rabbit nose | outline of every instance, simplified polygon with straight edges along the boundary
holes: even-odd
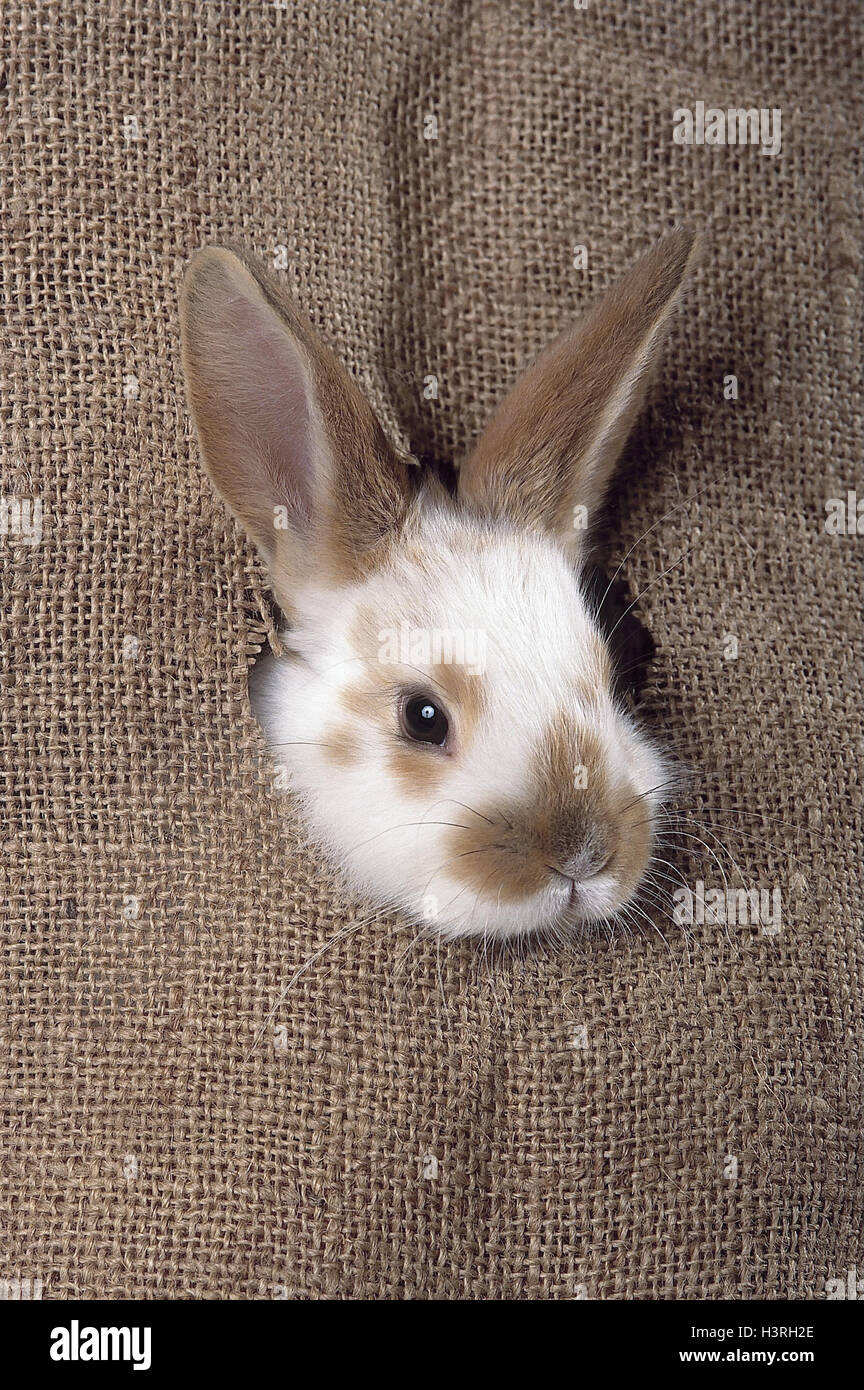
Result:
[[[559,872],[568,877],[578,884],[600,873],[607,867],[613,856],[614,852],[610,837],[604,835],[593,837],[576,853],[567,857],[560,866]]]

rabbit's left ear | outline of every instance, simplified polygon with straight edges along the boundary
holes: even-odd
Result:
[[[584,536],[584,516],[590,524],[603,499],[607,484],[643,401],[655,359],[694,256],[695,237],[685,229],[679,229],[660,240],[594,308],[579,327],[562,335],[545,349],[499,405],[473,451],[459,469],[459,497],[481,510],[549,531],[573,549]]]
[[[414,471],[394,449],[362,392],[277,283],[253,261],[224,248],[208,248],[196,254],[185,276],[181,304],[182,357],[188,396],[206,468],[228,508],[245,529],[266,562],[279,601],[285,608],[296,583],[314,574],[333,584],[349,581],[367,569],[403,520],[415,492]]]

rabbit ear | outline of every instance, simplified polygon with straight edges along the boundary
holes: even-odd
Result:
[[[553,532],[572,547],[584,536],[584,516],[591,520],[602,501],[611,473],[642,403],[653,363],[694,255],[694,236],[682,228],[660,240],[600,302],[577,329],[565,333],[546,348],[499,405],[475,448],[459,469],[459,497],[480,509]]]
[[[277,594],[287,592],[300,571],[324,568],[336,583],[368,569],[377,546],[402,518],[413,492],[408,463],[396,454],[363,394],[292,303],[262,273],[229,250],[208,248],[195,255],[185,277],[181,305],[182,353],[187,392],[207,470],[230,511],[240,521],[270,567]]]

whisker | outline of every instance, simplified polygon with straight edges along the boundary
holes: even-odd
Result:
[[[308,968],[318,960],[339,941],[352,934],[370,922],[389,914],[390,909],[379,909],[369,916],[347,924],[326,941],[324,945],[307,958],[290,979],[271,1010],[266,1016],[262,1025],[253,1041],[252,1047],[248,1055],[243,1059],[244,1063],[250,1061],[274,1017],[295,984]]]
[[[663,942],[677,971],[680,979],[682,977],[682,971],[680,963],[677,960],[669,942],[665,935],[650,916],[634,901],[626,905],[629,909],[638,913],[658,935]],[[688,967],[690,963],[689,956],[689,952],[687,952],[688,962]]]
[[[404,829],[426,826],[445,826],[467,830],[471,828],[458,823],[439,821],[428,821],[423,820],[416,822],[410,822],[388,827],[356,845],[351,849],[345,852],[347,856],[356,853],[356,851],[385,834]]]
[[[762,836],[753,835],[733,825],[727,825],[722,827],[725,831],[751,843],[767,847],[774,850],[779,855],[793,858],[786,847],[780,845],[775,841]],[[663,816],[668,823],[673,825],[686,824],[702,829],[720,844],[722,843],[707,823],[694,818],[677,814],[671,815],[666,811],[662,810],[658,813]],[[723,849],[729,852],[724,844]]]
[[[445,688],[426,671],[416,666],[401,661],[397,664],[406,668],[417,672],[424,680],[437,687],[437,688],[448,701],[449,695]]]
[[[639,536],[626,552],[613,574],[598,606],[598,611],[601,609],[614,583],[627,560],[633,553],[640,543],[667,519],[703,495],[716,485],[717,480],[736,468],[738,464],[732,464],[718,475],[714,473],[710,482],[695,492],[688,495],[659,518]]]
[[[802,832],[806,827],[801,824],[796,824],[767,814],[761,811],[751,811],[735,806],[720,806],[710,803],[699,803],[698,809],[711,810],[720,810],[751,818],[763,819],[797,831]]]
[[[702,827],[720,847],[727,856],[738,873],[742,886],[747,887],[737,861],[727,846],[710,830],[706,827]],[[686,832],[676,828],[672,833],[690,839],[694,839],[716,858],[712,849],[700,836]],[[688,820],[682,823],[693,823]]]
[[[292,746],[314,746],[330,748],[337,747],[337,745],[319,740],[293,740],[289,741],[281,741],[277,743],[268,743],[268,748],[272,750]]]
[[[622,613],[611,630],[606,636],[607,642],[611,642],[612,638],[623,620],[652,586],[668,574],[690,554],[699,544],[698,539],[689,546],[667,567],[647,583]]]
[[[470,813],[485,821],[490,825],[494,825],[494,821],[488,817],[477,811],[473,807],[454,798],[446,798],[440,798],[430,806],[429,810],[434,810],[437,805],[444,803],[455,804],[461,807]]]
[[[321,672],[317,672],[305,658],[303,658],[304,664],[310,667],[313,671],[313,676],[300,687],[296,693],[301,693],[316,680],[322,679],[332,671],[343,665],[364,661],[359,655],[354,657],[341,659],[326,668]]]
[[[622,815],[640,800],[644,799],[655,792],[665,787],[675,786],[677,783],[677,778],[670,778],[654,786],[639,794],[623,807],[619,814]]]
[[[420,896],[423,897],[428,891],[430,885],[434,880],[438,873],[454,862],[458,859],[472,855],[486,852],[491,849],[501,847],[497,845],[491,845],[464,852],[450,857],[435,869],[430,877],[427,881]],[[445,907],[446,912],[452,904],[470,885],[466,885],[460,891]]]
[[[486,885],[496,872],[496,868],[494,866],[483,882],[477,892],[468,921],[469,925],[473,922],[473,918],[481,896]],[[484,928],[484,938],[485,936],[485,926]]]
[[[728,881],[721,861],[714,850],[699,836],[689,834],[676,829],[675,834],[686,838],[695,840],[711,855],[718,867],[724,884],[724,889],[728,894],[729,890]],[[743,887],[746,892],[746,883],[737,862],[726,847],[718,840],[719,845],[729,857],[737,873]],[[728,923],[724,922],[725,934],[730,945],[734,945],[729,934]],[[695,856],[698,852],[682,846],[682,851]]]

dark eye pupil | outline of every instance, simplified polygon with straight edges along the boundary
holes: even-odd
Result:
[[[445,741],[449,726],[446,714],[431,698],[425,695],[417,695],[406,700],[403,710],[402,722],[404,731],[408,736],[416,741],[440,745]]]

